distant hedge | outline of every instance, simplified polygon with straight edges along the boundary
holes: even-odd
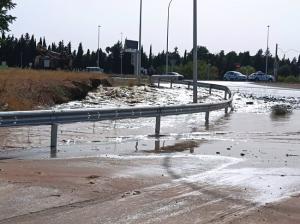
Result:
[[[292,83],[299,83],[300,81],[300,77],[290,76],[285,77],[281,76],[279,76],[278,80],[279,82]]]

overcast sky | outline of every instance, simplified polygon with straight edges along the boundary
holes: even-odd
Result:
[[[97,48],[97,26],[101,24],[101,47],[110,46],[121,39],[121,31],[129,39],[138,40],[139,16],[139,0],[14,0],[18,5],[12,13],[19,18],[11,27],[11,34],[18,36],[27,32],[38,37],[45,36],[48,42],[72,41],[73,47],[77,49],[78,43],[83,42],[84,50]],[[300,32],[299,28],[300,14],[300,0],[198,0],[198,45],[206,46],[211,52],[216,53],[221,50],[230,51],[250,51],[253,55],[261,48],[266,49],[267,25],[270,25],[270,50],[274,54],[276,42],[284,52],[290,49],[300,50]],[[166,45],[166,29],[168,0],[143,0],[143,22],[142,43],[147,54],[151,43],[155,53],[164,50]],[[178,46],[180,53],[192,49],[192,18],[193,0],[173,0],[170,17],[170,49]],[[299,54],[290,50],[287,56],[293,57]]]

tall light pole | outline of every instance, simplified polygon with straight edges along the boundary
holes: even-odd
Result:
[[[268,25],[267,28],[268,29],[267,32],[267,44],[266,59],[266,66],[265,73],[268,74],[268,65],[269,51],[269,33],[270,25]]]
[[[99,24],[98,26],[98,44],[97,59],[97,67],[100,67],[100,30],[101,26]]]
[[[197,100],[197,78],[198,74],[197,70],[198,68],[197,63],[198,59],[197,54],[197,0],[194,0],[193,11],[193,102],[195,103],[199,102]]]
[[[121,31],[121,50],[120,55],[121,59],[120,72],[122,76],[123,74],[123,34]]]
[[[169,62],[168,58],[169,60],[169,54],[168,50],[169,46],[169,29],[170,13],[170,7],[173,0],[170,0],[168,7],[168,11],[167,26],[167,40],[166,55],[166,75],[168,72]]]
[[[141,52],[142,54],[141,50],[142,44],[141,46],[142,32],[142,0],[140,0],[140,17],[139,32],[139,46],[138,61],[138,84],[140,84],[141,72]]]

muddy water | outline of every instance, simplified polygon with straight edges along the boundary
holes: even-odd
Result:
[[[300,92],[295,90],[273,88],[269,89],[251,84],[228,83],[235,94],[235,111],[226,116],[223,111],[212,113],[210,126],[204,126],[204,116],[201,114],[166,117],[162,119],[162,136],[154,138],[154,118],[144,119],[98,122],[94,123],[65,125],[59,128],[59,151],[51,152],[47,147],[49,143],[49,127],[5,129],[0,130],[1,158],[35,159],[92,157],[109,158],[119,160],[126,159],[130,161],[148,161],[129,171],[125,171],[119,175],[145,175],[165,170],[178,181],[193,183],[208,183],[218,186],[232,186],[247,190],[246,198],[261,203],[271,202],[300,191],[300,110],[296,110],[299,106]],[[146,97],[138,96],[137,105],[144,105],[151,101],[150,105],[156,104],[160,105],[167,102],[171,104],[180,102],[187,103],[192,92],[178,85],[173,90],[165,89],[156,92],[152,95],[151,91],[139,90],[145,92]],[[92,94],[83,102],[74,102],[60,106],[66,108],[89,107],[101,101],[101,107],[110,107],[112,102],[119,106],[132,106],[133,100],[129,92],[121,92],[121,97],[115,97],[111,100],[102,100],[103,94],[102,89]],[[271,116],[270,107],[278,103],[293,103],[295,109],[293,113],[280,117]],[[201,90],[202,101],[221,100],[222,92],[209,97],[206,90]],[[155,159],[155,167],[148,166]],[[170,91],[176,91],[175,95]]]

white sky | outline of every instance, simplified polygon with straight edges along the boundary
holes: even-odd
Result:
[[[138,40],[139,16],[139,0],[14,0],[18,5],[12,13],[19,18],[11,27],[11,34],[18,36],[27,32],[38,37],[45,36],[48,43],[62,40],[66,43],[71,40],[75,49],[81,41],[85,51],[89,48],[93,50],[97,48],[97,26],[101,24],[101,47],[104,48],[113,44],[121,39],[121,31],[126,38]],[[266,49],[267,25],[270,25],[270,50],[274,54],[275,44],[279,43],[281,50],[295,49],[300,51],[300,32],[298,24],[300,20],[300,0],[198,0],[198,45],[206,46],[211,52],[216,53],[224,49],[226,53],[232,50],[239,52],[250,51],[253,55],[261,48]],[[164,50],[166,45],[166,29],[168,0],[143,0],[143,28],[142,43],[147,54],[151,43],[155,53]],[[170,17],[170,50],[177,46],[182,55],[185,49],[192,50],[192,18],[193,0],[173,0]],[[291,57],[298,56],[298,53],[290,51],[286,56]]]

